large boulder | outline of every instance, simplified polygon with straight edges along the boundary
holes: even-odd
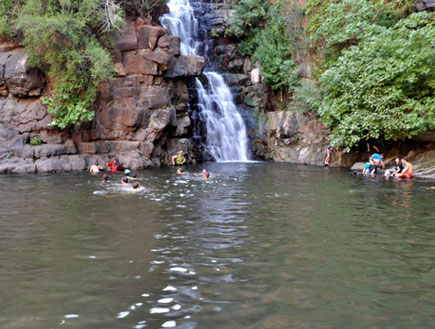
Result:
[[[133,74],[158,75],[158,64],[154,61],[142,57],[140,53],[135,51],[124,53],[123,64],[126,73]]]
[[[149,127],[149,128],[153,130],[162,131],[169,125],[173,126],[177,126],[177,121],[175,108],[171,107],[168,108],[162,109],[161,109],[154,111],[151,117],[151,121]]]
[[[28,65],[28,56],[21,51],[15,51],[17,52],[5,53],[0,57],[0,80],[5,82],[10,93],[18,97],[25,97],[40,96],[42,89],[42,76],[38,70],[30,68]],[[1,76],[1,69],[3,66],[3,76]]]
[[[115,40],[114,45],[116,49],[118,49],[122,51],[133,50],[137,49],[138,41],[136,34],[136,23],[137,22],[132,21],[128,22],[124,29],[122,34],[117,38]]]
[[[36,168],[34,163],[32,159],[23,159],[16,157],[14,157],[9,159],[3,160],[0,164],[0,173],[34,173],[36,172]]]
[[[201,76],[205,63],[204,57],[196,56],[180,56],[175,58],[175,63],[172,68],[167,71],[164,77],[171,78],[183,77],[192,76]]]
[[[139,28],[138,33],[138,48],[141,49],[149,49],[154,50],[160,37],[164,36],[166,34],[166,30],[161,27],[156,26],[144,25]]]
[[[143,49],[139,50],[139,53],[144,59],[152,61],[165,66],[168,66],[172,57],[168,52],[160,48],[155,48],[154,50],[148,49]]]
[[[175,56],[179,56],[180,54],[180,46],[181,40],[179,37],[170,35],[165,35],[161,37],[160,36],[158,43],[158,47],[162,48],[163,49],[167,49],[171,54]]]

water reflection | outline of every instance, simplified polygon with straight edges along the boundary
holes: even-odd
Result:
[[[0,176],[0,184],[14,188],[0,191],[0,298],[3,306],[0,312],[0,327],[5,328],[207,328],[432,328],[435,287],[433,280],[435,268],[435,218],[434,191],[427,189],[432,183],[421,181],[400,181],[351,176],[339,170],[275,164],[248,164],[207,164],[213,178],[205,182],[198,174],[202,168],[188,166],[186,175],[178,176],[172,168],[141,172],[139,183],[145,188],[139,193],[126,193],[116,185],[102,186],[99,178],[83,175]]]

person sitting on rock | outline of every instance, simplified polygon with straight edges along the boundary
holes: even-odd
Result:
[[[181,166],[185,164],[186,160],[186,157],[185,159],[183,151],[179,151],[178,154],[173,156],[172,159],[172,165],[174,165]]]
[[[413,165],[408,161],[407,157],[405,157],[401,160],[404,167],[403,171],[397,176],[395,177],[402,178],[407,178],[411,179],[413,175]]]
[[[104,173],[103,178],[101,182],[102,184],[106,184],[110,183],[109,178],[109,177],[106,173],[105,175]]]
[[[103,167],[96,164],[95,164],[91,166],[89,170],[91,174],[94,174],[99,173],[99,172],[104,170],[104,168]]]
[[[395,165],[393,169],[389,170],[388,169],[385,173],[385,176],[391,176],[393,177],[399,174],[403,171],[404,167],[399,157],[396,157],[395,161]]]

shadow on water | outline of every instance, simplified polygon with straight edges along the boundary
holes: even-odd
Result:
[[[177,175],[173,167],[139,172],[139,182],[143,188],[135,193],[119,184],[120,176],[111,176],[112,184],[100,184],[101,177],[80,174],[21,176],[0,176],[0,183],[4,188],[0,192],[0,274],[0,328],[168,328],[433,328],[435,299],[434,269],[435,263],[435,191],[429,189],[431,183],[424,181],[398,181],[367,177],[354,177],[341,170],[268,163],[212,163],[204,165],[211,173],[211,180],[203,180],[199,174],[202,167],[187,166],[185,175]]]

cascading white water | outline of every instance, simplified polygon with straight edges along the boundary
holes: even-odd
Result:
[[[222,76],[215,72],[205,72],[208,82],[208,90],[204,88],[199,79],[195,80],[198,93],[198,100],[202,118],[206,126],[207,136],[207,148],[212,157],[218,161],[229,161],[233,160],[248,161],[247,150],[247,135],[244,122],[233,101],[231,93]]]
[[[206,68],[204,75],[208,78],[206,88],[199,79],[196,79],[196,86],[198,94],[198,107],[200,110],[200,116],[206,128],[206,145],[204,145],[208,153],[217,161],[248,161],[248,142],[245,124],[235,105],[230,89],[221,75]],[[199,33],[199,25],[189,0],[169,0],[167,4],[169,8],[170,12],[159,19],[162,25],[171,31],[173,35],[181,37],[181,45],[180,49],[182,55],[199,55],[198,50],[201,45],[198,37]]]
[[[197,49],[200,44],[198,40],[198,22],[194,16],[194,11],[188,0],[171,0],[166,3],[169,8],[169,13],[161,17],[160,22],[165,28],[171,31],[173,35],[179,36],[181,40],[180,50],[182,55],[197,55]]]

